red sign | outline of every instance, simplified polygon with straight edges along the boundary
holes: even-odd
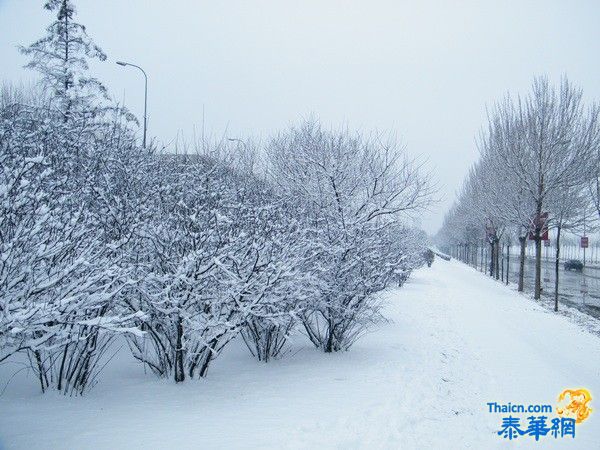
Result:
[[[583,236],[582,238],[581,236],[581,240],[580,244],[581,248],[588,248],[589,244],[589,238],[587,236]]]
[[[540,229],[540,236],[541,240],[546,241],[549,239],[548,226],[547,227],[548,213],[546,212],[538,216],[534,219],[532,219],[530,228],[529,233],[529,240],[535,240],[535,233],[536,229]]]

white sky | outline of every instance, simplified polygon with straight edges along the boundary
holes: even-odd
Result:
[[[470,164],[477,158],[473,138],[485,121],[485,107],[509,91],[524,92],[535,75],[546,74],[556,81],[564,73],[583,88],[588,99],[600,98],[600,1],[501,0],[453,1],[320,0],[224,1],[76,0],[79,21],[87,26],[88,33],[108,55],[110,61],[92,68],[116,98],[122,101],[141,118],[143,101],[142,76],[134,70],[113,64],[120,59],[140,64],[149,74],[149,134],[167,143],[180,132],[191,138],[194,130],[200,131],[204,104],[206,133],[222,134],[226,128],[230,137],[266,137],[271,133],[312,114],[328,125],[393,131],[402,139],[411,155],[428,159],[441,187],[442,202],[422,220],[424,228],[435,233]],[[52,17],[42,8],[43,0],[0,0],[0,77],[9,81],[27,80],[34,76],[20,68],[27,61],[17,52],[16,44],[26,45],[40,37]]]

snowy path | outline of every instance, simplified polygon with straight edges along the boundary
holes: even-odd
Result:
[[[347,354],[323,355],[308,347],[302,338],[288,357],[267,366],[254,362],[240,346],[234,346],[216,362],[207,380],[187,382],[180,386],[146,376],[126,358],[113,367],[86,398],[43,397],[37,394],[32,380],[14,381],[0,398],[0,447],[12,448],[318,448],[487,449],[513,447],[600,448],[600,339],[560,316],[556,316],[513,291],[458,263],[437,260],[432,268],[419,270],[405,287],[388,294],[387,316],[392,320],[365,337]],[[569,387],[587,387],[592,393],[596,410],[577,430],[577,439],[543,437],[538,443],[526,436],[509,443],[497,435],[502,415],[487,413],[487,402],[554,405],[558,393]],[[4,368],[0,380],[7,376]]]

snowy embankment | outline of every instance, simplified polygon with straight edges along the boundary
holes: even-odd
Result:
[[[125,357],[113,361],[96,387],[84,398],[70,398],[51,393],[44,396],[36,392],[36,381],[17,374],[0,398],[0,447],[13,448],[318,448],[415,448],[444,449],[525,447],[598,448],[600,437],[600,339],[561,316],[557,316],[524,297],[457,262],[436,260],[432,268],[418,270],[404,288],[389,292],[386,314],[392,321],[375,329],[346,353],[328,355],[317,352],[299,337],[286,358],[266,365],[253,360],[240,345],[233,345],[214,363],[207,380],[189,381],[177,386],[170,381],[157,381]],[[596,409],[585,423],[578,425],[576,439],[543,437],[537,442],[525,435],[511,442],[497,435],[502,415],[488,413],[487,402],[555,405],[556,396],[566,388],[585,387],[597,396],[590,405]],[[14,368],[3,366],[0,377],[3,387]]]

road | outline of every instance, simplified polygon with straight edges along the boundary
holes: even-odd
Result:
[[[588,267],[584,268],[583,272],[569,271],[564,271],[564,263],[560,262],[559,285],[559,300],[582,311],[595,317],[600,318],[600,268],[592,267]],[[553,261],[542,260],[542,295],[549,298],[553,298],[554,294],[555,270]],[[527,258],[525,268],[525,290],[532,293],[534,286],[535,267],[533,258]],[[516,283],[518,280],[519,263],[518,258],[512,257],[510,263],[510,275],[509,280]]]

